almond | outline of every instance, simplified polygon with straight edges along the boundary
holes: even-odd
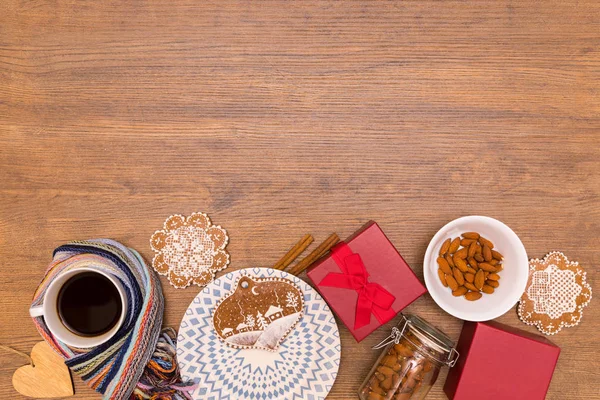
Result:
[[[503,260],[503,255],[497,251],[495,250],[491,250],[493,258],[500,261]]]
[[[499,260],[495,259],[490,259],[492,260],[488,261],[489,264],[494,266],[498,264],[499,262]]]
[[[452,291],[452,295],[457,297],[465,295],[468,291],[466,287],[462,286],[461,286],[457,288],[457,290]]]
[[[496,272],[496,267],[484,262],[480,262],[482,263],[479,263],[479,268],[485,271],[492,272]]]
[[[461,249],[455,252],[453,257],[458,257],[464,260],[465,259],[467,258],[468,252],[468,248],[464,247],[466,248],[461,248]]]
[[[456,252],[452,257],[453,261],[456,267],[457,260],[461,259],[460,258],[460,257],[456,255]]]
[[[426,361],[423,368],[423,371],[426,373],[432,370],[434,366],[434,364]]]
[[[446,281],[448,285],[452,290],[453,291],[457,289],[459,285],[458,285],[456,281],[452,275],[446,275]]]
[[[452,240],[448,251],[450,252],[448,253],[455,253],[458,249],[460,245],[460,238],[458,237],[453,240]]]
[[[468,251],[468,257],[471,258],[475,255],[477,248],[477,244],[474,240],[469,246]]]
[[[484,285],[482,288],[482,291],[485,293],[490,294],[494,293],[494,289],[493,287],[488,285]]]
[[[494,244],[489,240],[483,237],[480,237],[479,239],[479,243],[483,246],[487,245],[490,249],[492,249],[494,248]]]
[[[454,268],[453,271],[453,275],[455,279],[459,286],[461,286],[463,285],[465,281],[464,277],[462,273],[458,268]]]
[[[393,347],[395,351],[399,356],[406,357],[412,357],[414,354],[413,350],[407,345],[400,343],[399,344],[395,344]]]
[[[438,268],[438,275],[442,284],[444,287],[448,287],[448,285],[446,281],[445,275],[442,269],[440,268]]]
[[[448,251],[450,246],[451,240],[452,239],[448,238],[443,243],[440,249],[439,254],[440,256],[444,256]]]
[[[473,269],[475,268],[468,267],[467,270],[467,272],[473,274],[473,275],[476,274],[477,270]]]
[[[384,365],[395,370],[395,368],[397,365],[397,358],[391,355],[386,355],[380,362],[381,365]]]
[[[478,253],[477,252],[474,256],[474,259],[478,262],[483,262],[485,261],[482,255]]]
[[[494,288],[500,287],[499,286],[499,282],[497,281],[489,280],[488,279],[485,283],[490,286]]]
[[[455,263],[455,267],[459,269],[460,271],[464,272],[468,272],[468,268],[467,265],[464,260],[463,260],[459,258],[454,260]]]
[[[495,272],[499,272],[503,270],[504,269],[503,264],[500,263],[495,266],[496,270]]]
[[[478,264],[474,258],[473,257],[469,257],[468,260],[470,266],[475,269],[478,269]]]
[[[452,274],[452,270],[448,264],[445,258],[441,257],[438,257],[437,259],[437,263],[444,273],[448,274]]]
[[[483,248],[483,256],[485,261],[488,262],[492,260],[492,255],[490,247],[489,247],[486,245],[484,245]]]
[[[479,270],[476,274],[474,280],[474,284],[477,289],[481,290],[484,284],[485,279],[484,278],[484,272],[483,270]]]
[[[462,239],[460,242],[461,245],[467,247],[469,247],[471,243],[475,242],[475,240],[469,239]]]
[[[487,279],[491,280],[496,281],[500,280],[500,276],[499,275],[495,273],[490,273],[492,274],[489,274]]]
[[[464,238],[478,240],[480,236],[478,233],[474,232],[464,232],[462,235]]]
[[[470,291],[464,295],[465,299],[469,300],[470,301],[475,301],[481,298],[482,296],[483,295],[479,292]]]
[[[455,267],[454,262],[451,255],[449,254],[451,253],[447,253],[445,256],[446,261],[447,261],[450,266],[451,267]]]
[[[479,291],[473,284],[469,282],[465,282],[464,287],[472,291]]]
[[[467,282],[472,283],[474,282],[474,279],[475,275],[471,273],[467,273],[463,275],[465,276],[464,277]]]

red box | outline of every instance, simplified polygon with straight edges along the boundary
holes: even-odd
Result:
[[[450,400],[476,400],[485,398],[487,400],[544,400],[560,353],[560,348],[544,337],[491,321],[486,323],[465,322],[457,346],[460,355],[456,365],[450,369],[443,389]]]
[[[367,324],[355,330],[357,306],[359,298],[359,291],[349,288],[342,288],[321,285],[324,279],[330,272],[338,276],[344,272],[336,261],[336,256],[330,253],[313,264],[308,271],[308,276],[329,305],[350,331],[355,338],[359,342],[380,326],[392,319],[398,313],[421,295],[426,292],[425,288],[380,228],[374,221],[371,221],[345,241],[350,251],[359,255],[368,276],[367,281],[372,287],[379,285],[388,293],[391,306],[387,310],[383,323],[372,313],[366,316]]]

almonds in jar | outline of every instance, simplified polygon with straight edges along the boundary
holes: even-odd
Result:
[[[453,366],[458,357],[452,341],[442,332],[433,327],[419,317],[413,315],[403,316],[403,322],[392,329],[392,334],[374,349],[385,347],[385,349],[371,370],[360,389],[358,397],[362,400],[420,400],[424,398],[436,380],[440,370],[443,365]]]

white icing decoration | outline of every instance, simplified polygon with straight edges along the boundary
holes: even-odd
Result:
[[[529,263],[531,274],[531,282],[519,304],[518,311],[519,318],[527,325],[534,325],[542,332],[547,335],[557,334],[563,327],[570,327],[578,325],[582,317],[583,308],[587,306],[592,298],[592,288],[586,281],[586,272],[580,267],[578,262],[569,261],[562,252],[550,252],[542,259],[531,259]],[[525,304],[528,301],[532,302],[534,314],[525,310]],[[540,320],[539,315],[546,316],[552,320],[545,324]],[[543,270],[536,270],[540,264],[548,266]],[[563,270],[558,265],[562,263],[566,266]],[[580,277],[580,284],[576,277]]]
[[[291,314],[284,315],[282,308],[276,305],[270,305],[267,311],[263,314],[259,311],[255,316],[251,315],[246,315],[246,324],[240,324],[234,328],[229,328],[228,335],[224,333],[228,328],[223,329],[220,336],[214,324],[214,316],[216,311],[222,303],[236,292],[240,279],[246,276],[256,282],[283,282],[297,289],[298,293],[302,294],[302,290],[292,281],[284,278],[272,277],[265,278],[261,277],[254,277],[242,272],[242,276],[238,280],[231,291],[225,295],[218,301],[213,309],[212,315],[213,321],[213,328],[221,341],[234,348],[245,349],[259,349],[273,352],[277,351],[278,347],[286,338],[294,328],[303,315],[303,310],[304,302],[302,298],[298,299],[292,292],[286,292],[286,307],[293,308],[295,312]],[[290,298],[296,299],[295,305],[290,305]],[[251,329],[257,327],[260,329],[254,330]],[[243,311],[240,306],[240,313]]]

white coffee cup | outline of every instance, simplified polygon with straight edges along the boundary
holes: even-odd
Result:
[[[51,334],[61,341],[70,346],[81,348],[92,348],[104,343],[114,336],[124,322],[128,304],[125,290],[121,283],[113,276],[93,267],[78,267],[60,274],[52,281],[45,292],[42,305],[37,306],[30,308],[29,312],[32,317],[38,317],[42,316]],[[63,323],[58,312],[58,297],[61,289],[68,280],[73,277],[84,272],[94,272],[102,275],[111,281],[117,289],[119,293],[122,306],[121,313],[117,323],[108,331],[100,335],[94,336],[80,336],[68,329]]]

